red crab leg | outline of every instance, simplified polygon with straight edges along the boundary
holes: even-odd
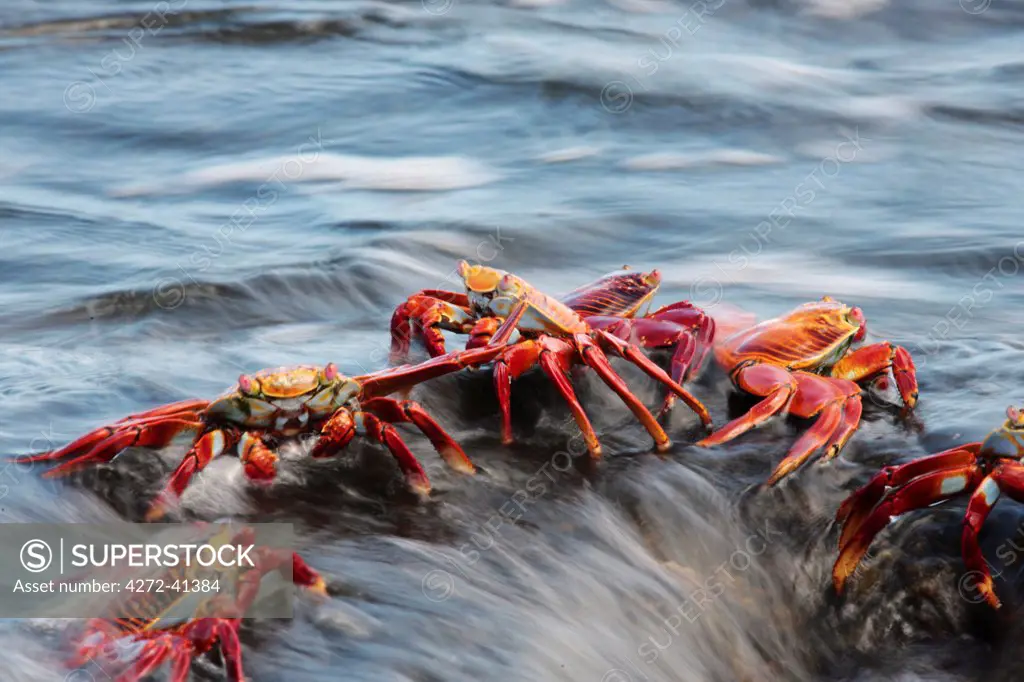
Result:
[[[536,346],[531,340],[521,344],[517,344],[509,347],[508,351],[497,358],[494,363],[492,373],[492,380],[501,415],[501,433],[503,445],[509,445],[514,442],[511,415],[511,384],[512,378],[508,360],[511,359],[519,366],[529,365],[536,361]],[[533,359],[528,357],[532,350]]]
[[[513,442],[510,401],[511,379],[519,376],[538,363],[542,370],[568,405],[573,416],[584,437],[590,455],[596,458],[601,456],[601,448],[589,419],[579,402],[568,376],[575,352],[571,344],[564,340],[544,335],[536,340],[525,340],[507,347],[505,354],[497,359],[494,366],[494,383],[502,415],[502,441],[507,445]]]
[[[242,662],[242,650],[238,635],[240,620],[223,618],[200,618],[186,624],[181,630],[181,635],[193,643],[191,648],[196,652],[206,651],[212,641],[219,642],[223,658],[226,677],[234,682],[244,682],[245,678]]]
[[[159,520],[164,517],[168,509],[175,504],[196,473],[200,471],[214,458],[228,451],[238,443],[240,435],[235,429],[215,429],[202,435],[191,448],[171,475],[166,487],[156,498],[145,515],[147,521]]]
[[[843,418],[847,401],[860,402],[860,389],[854,382],[827,378],[801,371],[792,373],[797,382],[797,389],[790,403],[790,413],[802,418],[810,418],[820,415],[816,421],[793,445],[766,482],[765,486],[772,486],[788,474],[797,469],[818,449],[834,440]]]
[[[172,654],[171,668],[169,676],[169,682],[186,682],[190,671],[192,654],[191,649],[183,647],[175,650]]]
[[[770,418],[786,409],[797,389],[797,381],[787,370],[772,365],[762,364],[753,364],[742,367],[734,373],[733,380],[738,387],[747,392],[764,398],[745,414],[731,421],[717,431],[697,443],[700,447],[708,447],[729,441],[764,423]]]
[[[390,423],[412,423],[429,439],[436,450],[451,468],[462,473],[471,474],[476,473],[476,468],[459,445],[417,402],[405,400],[400,401],[390,398],[383,397],[368,400],[361,405],[363,409]]]
[[[820,415],[813,425],[793,444],[786,456],[775,468],[765,483],[768,487],[776,485],[780,480],[800,467],[810,458],[813,453],[827,441],[839,425],[843,410],[841,402],[829,402],[819,411]]]
[[[365,400],[388,395],[422,382],[470,367],[476,367],[491,362],[504,351],[503,344],[496,344],[480,348],[451,352],[415,365],[405,365],[354,378],[362,385],[361,398]]]
[[[628,319],[602,317],[586,319],[593,329],[603,331],[627,343],[635,343],[649,349],[675,348],[670,365],[670,379],[681,384],[687,380],[697,347],[697,340],[689,329],[679,326],[673,322],[650,319]],[[677,397],[670,391],[666,396],[658,418],[669,412]]]
[[[1000,485],[1003,478],[1001,468],[998,468],[982,480],[971,497],[965,514],[962,538],[962,554],[966,568],[981,577],[975,584],[979,592],[988,604],[997,609],[1001,607],[1001,603],[995,593],[992,578],[978,542],[978,535],[989,513],[1001,495]],[[1024,480],[1019,471],[1017,475],[1018,483]]]
[[[536,346],[527,341],[507,347],[511,335],[515,332],[515,325],[527,308],[521,303],[498,328],[491,337],[487,348],[504,348],[495,359],[492,374],[492,379],[502,418],[502,443],[507,446],[514,442],[511,417],[511,370],[508,363],[508,358],[512,359],[516,368],[522,367],[522,372],[536,361],[536,355],[531,359],[531,351],[536,350]]]
[[[874,537],[889,524],[892,518],[916,509],[920,509],[956,496],[975,487],[984,474],[978,464],[972,464],[948,468],[924,474],[912,480],[902,487],[893,491],[860,523],[842,546],[833,568],[833,583],[837,593],[842,593],[846,581],[853,572],[867,551]]]
[[[861,396],[859,394],[848,398],[844,406],[842,418],[839,425],[825,446],[825,453],[818,462],[824,463],[833,459],[840,453],[858,427],[861,419],[863,408]]]
[[[401,438],[395,428],[370,413],[361,411],[351,412],[345,408],[340,408],[321,426],[321,436],[310,452],[311,457],[320,458],[333,456],[345,448],[357,433],[385,445],[389,450],[403,473],[410,489],[422,496],[428,495],[431,487],[428,477],[422,466]]]
[[[603,331],[597,331],[596,336],[623,358],[637,366],[649,376],[663,384],[672,392],[679,396],[698,416],[704,426],[710,429],[712,425],[711,418],[705,406],[661,369],[634,346],[626,343],[615,337]]]
[[[663,452],[671,448],[671,441],[653,416],[639,399],[630,391],[625,383],[611,366],[606,355],[587,334],[575,334],[574,338],[581,357],[585,364],[592,368],[605,383],[616,392],[637,418],[644,426],[654,440],[658,451]]]
[[[835,521],[844,525],[838,545],[841,550],[885,495],[887,488],[898,488],[925,474],[971,466],[975,464],[982,443],[971,443],[911,461],[901,465],[884,467],[865,484],[844,500],[836,512]]]
[[[152,417],[161,416],[179,415],[186,412],[197,414],[205,410],[209,405],[211,401],[199,399],[186,399],[154,408],[150,410],[128,416],[120,420],[118,424],[134,421],[140,419],[148,419]]]
[[[245,678],[242,657],[242,649],[238,634],[239,620],[218,619],[213,627],[214,633],[219,641],[224,661],[224,665],[229,680],[236,682],[244,682]]]
[[[589,419],[578,400],[569,377],[574,352],[572,345],[563,340],[550,337],[542,337],[539,342],[542,346],[539,359],[542,370],[555,386],[567,404],[583,436],[591,457],[596,459],[602,455],[600,444]]]
[[[533,367],[538,364],[542,348],[541,343],[531,339],[507,346],[506,350],[494,361],[493,382],[501,414],[501,427],[502,443],[507,446],[514,442],[511,415],[511,382]]]
[[[292,564],[292,580],[295,585],[306,588],[310,592],[319,596],[327,596],[327,585],[325,580],[318,572],[311,568],[299,554],[291,552]]]
[[[33,455],[13,457],[18,463],[55,460],[84,453],[93,449],[99,444],[122,430],[131,426],[155,422],[165,418],[183,418],[187,415],[192,420],[197,419],[200,412],[209,405],[209,401],[199,400],[188,400],[159,407],[149,411],[128,416],[111,425],[100,427],[59,449]]]
[[[318,596],[327,596],[326,583],[322,577],[307,564],[297,553],[286,550],[262,546],[256,549],[252,558],[253,566],[244,572],[239,579],[234,591],[236,595],[233,600],[228,600],[227,606],[216,611],[217,616],[226,617],[228,607],[238,618],[242,618],[258,597],[262,579],[271,572],[278,571],[282,578],[288,578],[285,568],[291,568],[291,580],[294,585],[301,587]],[[255,537],[247,541],[248,545],[255,542]]]
[[[678,377],[673,372],[672,377],[682,383],[691,379],[702,366],[707,354],[710,350],[715,337],[716,329],[716,322],[702,310],[686,301],[682,301],[665,306],[648,315],[647,319],[663,320],[672,322],[692,330],[696,345],[696,349],[692,359],[686,361],[685,374]]]
[[[44,478],[61,477],[82,469],[93,463],[105,463],[111,461],[127,448],[136,446],[160,448],[166,446],[178,435],[187,431],[199,431],[205,426],[202,421],[180,419],[172,417],[157,416],[150,421],[142,420],[116,427],[112,434],[94,445],[88,450],[42,474]],[[77,454],[78,450],[69,446],[63,450],[68,454]]]
[[[847,354],[833,368],[831,375],[838,378],[843,378],[858,382],[878,374],[892,369],[902,400],[907,407],[914,408],[918,397],[918,387],[914,363],[908,350],[885,341],[880,343],[864,346]]]

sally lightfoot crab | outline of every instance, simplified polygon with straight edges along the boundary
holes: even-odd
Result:
[[[748,413],[730,422],[697,444],[706,447],[730,441],[778,414],[788,413],[801,418],[817,418],[814,424],[797,440],[766,482],[770,486],[801,466],[816,450],[824,448],[823,462],[837,455],[858,427],[862,411],[860,384],[874,382],[892,373],[901,398],[907,408],[914,408],[918,395],[916,373],[910,354],[902,347],[883,342],[852,348],[867,334],[863,312],[826,296],[822,300],[805,304],[781,317],[765,321],[716,343],[715,357],[739,389],[762,398]]]
[[[250,555],[251,567],[204,569],[204,579],[183,561],[161,572],[152,580],[139,579],[125,581],[125,585],[147,582],[160,585],[160,589],[126,590],[106,608],[110,617],[92,618],[85,622],[73,639],[72,650],[67,666],[73,670],[95,665],[111,682],[139,682],[169,663],[169,682],[185,682],[194,659],[216,649],[221,651],[226,679],[238,682],[245,681],[239,632],[243,617],[260,594],[262,579],[274,571],[319,599],[326,598],[325,580],[296,553],[280,549],[255,545],[255,535],[251,528],[244,528],[230,537],[231,544],[254,545]],[[180,584],[201,584],[205,586],[182,591]],[[209,597],[202,594],[204,587],[215,582]],[[227,534],[221,533],[210,542],[227,539]],[[77,675],[69,674],[66,680],[79,679]],[[198,606],[189,605],[198,599]]]
[[[557,301],[584,318],[591,329],[605,331],[622,340],[650,350],[668,350],[673,353],[670,363],[670,378],[678,384],[685,384],[699,371],[711,346],[715,331],[715,321],[699,308],[686,301],[674,302],[650,312],[651,302],[661,283],[661,275],[657,269],[646,273],[624,267],[576,289]],[[392,362],[405,362],[412,338],[420,338],[431,356],[445,353],[443,330],[469,335],[467,349],[487,344],[504,319],[481,298],[495,290],[503,271],[480,267],[475,269],[463,260],[457,266],[467,291],[422,290],[397,307],[391,319]],[[662,408],[662,413],[670,409],[677,395],[669,391]]]
[[[1001,604],[994,591],[992,578],[978,542],[978,535],[990,511],[1004,492],[1017,502],[1024,501],[1024,410],[1010,406],[1004,424],[988,434],[983,441],[966,444],[898,466],[886,467],[843,502],[836,514],[836,521],[842,524],[838,556],[833,569],[833,580],[836,591],[840,593],[862,559],[874,537],[896,516],[965,495],[970,495],[964,521],[961,544],[964,562],[968,570],[980,577],[976,584],[979,593],[992,607],[999,608]]]
[[[493,377],[502,415],[502,436],[505,443],[513,442],[510,401],[511,381],[538,364],[568,405],[580,429],[592,457],[600,457],[601,446],[569,380],[569,371],[578,361],[589,367],[617,394],[652,436],[659,451],[667,450],[672,444],[659,423],[610,365],[606,351],[630,361],[665,386],[694,410],[707,428],[712,423],[705,406],[627,340],[651,325],[651,334],[670,325],[680,326],[671,316],[657,320],[640,319],[616,327],[622,318],[598,319],[598,327],[564,303],[540,292],[526,281],[510,273],[461,261],[458,270],[466,285],[466,295],[450,295],[451,304],[440,318],[418,318],[428,346],[435,353],[443,348],[439,327],[451,322],[451,328],[471,333],[470,345],[481,343],[507,347],[494,361]],[[619,313],[639,311],[660,279],[639,273],[630,273],[600,280],[594,286],[575,291],[569,298],[589,312]],[[400,353],[407,351],[410,310],[400,308],[393,319],[393,349]],[[695,344],[684,353],[688,361],[676,361],[676,371],[681,377],[697,354]],[[704,334],[710,339],[714,324],[707,321]],[[519,333],[519,340],[511,342],[514,333]],[[668,343],[668,335],[660,339]]]
[[[332,362],[322,367],[306,366],[268,370],[240,377],[236,386],[215,400],[184,400],[127,417],[114,424],[99,428],[58,450],[25,457],[21,461],[65,461],[43,475],[56,478],[96,463],[108,462],[131,446],[162,448],[181,433],[193,434],[192,445],[147,514],[147,520],[159,519],[183,492],[195,474],[217,456],[237,454],[249,479],[267,482],[275,477],[278,457],[272,448],[281,440],[307,434],[318,437],[310,453],[313,458],[331,457],[347,446],[356,435],[384,444],[395,458],[411,489],[425,495],[431,485],[423,468],[391,424],[409,422],[426,435],[447,464],[459,471],[471,473],[476,470],[459,445],[415,402],[385,397],[434,377],[492,361],[503,349],[499,347],[486,347],[443,355],[415,366],[403,366],[357,377],[345,377]]]

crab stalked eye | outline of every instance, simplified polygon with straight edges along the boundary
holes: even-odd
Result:
[[[661,281],[661,275],[659,270],[655,269],[643,276],[645,284],[651,287],[656,287],[660,285]]]
[[[1007,416],[1010,423],[1016,428],[1024,428],[1024,409],[1020,409],[1012,406],[1007,408]]]
[[[256,385],[252,378],[244,374],[239,376],[238,383],[238,388],[243,394],[252,395],[257,393]]]
[[[512,274],[505,274],[499,281],[497,285],[497,289],[499,292],[506,293],[513,292],[517,289],[515,279]]]
[[[322,383],[329,383],[337,380],[340,375],[337,366],[333,363],[329,363],[322,369]]]
[[[861,341],[866,335],[866,321],[860,308],[855,307],[850,310],[848,317],[850,322],[858,328],[853,340],[857,342]]]

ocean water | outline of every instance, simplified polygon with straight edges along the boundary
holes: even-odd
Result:
[[[809,466],[772,492],[755,491],[804,426],[782,421],[716,449],[695,449],[696,419],[680,407],[670,423],[674,447],[662,458],[628,411],[591,375],[578,377],[584,402],[605,445],[606,459],[588,467],[574,426],[543,378],[527,376],[514,389],[518,444],[502,447],[494,398],[481,377],[444,377],[413,392],[485,471],[474,478],[448,471],[423,437],[407,434],[436,487],[427,503],[409,499],[382,449],[360,445],[338,461],[312,463],[293,451],[273,488],[253,491],[232,458],[213,463],[182,500],[185,515],[294,523],[309,562],[332,579],[332,599],[298,605],[295,620],[252,623],[242,637],[247,673],[258,681],[539,679],[590,682],[817,680],[1018,680],[1021,509],[1007,498],[991,517],[981,538],[1006,606],[994,613],[964,589],[959,546],[963,502],[907,515],[883,534],[847,596],[831,593],[835,507],[880,466],[979,439],[1024,397],[1024,210],[1018,186],[1024,164],[1024,3],[1014,0],[717,0],[299,1],[171,0],[152,2],[7,0],[0,13],[0,441],[4,455],[46,450],[125,415],[187,397],[213,397],[258,368],[333,361],[352,376],[386,368],[389,314],[406,296],[422,288],[458,288],[454,265],[461,258],[512,271],[554,296],[626,264],[663,273],[657,304],[688,299],[715,315],[736,307],[765,319],[827,294],[864,309],[871,337],[900,343],[916,356],[922,399],[911,419],[873,403],[843,456],[828,466]],[[183,451],[133,452],[95,475],[64,483],[39,479],[40,468],[7,465],[0,510],[5,522],[109,520],[138,513]],[[0,627],[0,679],[21,682],[64,680],[57,623],[11,621]],[[720,423],[739,409],[724,373],[710,365],[692,388]],[[639,372],[617,365],[649,405],[661,395]]]

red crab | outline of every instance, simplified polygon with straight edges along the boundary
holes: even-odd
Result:
[[[627,339],[649,337],[651,348],[680,342],[672,370],[682,377],[697,358],[702,358],[713,334],[714,324],[699,311],[691,313],[697,327],[696,340],[688,336],[692,330],[684,325],[690,304],[678,304],[661,309],[662,315],[628,319],[648,304],[661,277],[656,273],[615,273],[573,292],[567,299],[588,313],[604,313],[586,318],[563,302],[547,296],[514,274],[461,261],[458,270],[466,285],[467,294],[434,291],[422,292],[398,308],[392,320],[392,348],[397,358],[408,351],[410,326],[420,331],[431,354],[443,351],[442,328],[470,334],[470,347],[484,343],[508,346],[496,360],[493,375],[502,415],[502,434],[505,444],[512,442],[510,398],[511,381],[538,364],[570,407],[592,457],[600,457],[601,446],[569,380],[569,369],[578,361],[590,367],[618,395],[650,433],[659,451],[667,450],[671,443],[661,426],[609,364],[605,350],[630,361],[684,400],[708,428],[712,422],[705,407]],[[521,337],[517,342],[508,343],[515,332]]]
[[[244,570],[220,568],[202,575],[217,577],[199,580],[182,561],[150,582],[161,585],[159,590],[131,592],[108,607],[112,617],[89,619],[75,639],[73,655],[68,662],[68,668],[76,669],[95,663],[112,682],[138,682],[170,663],[169,682],[186,682],[193,659],[220,647],[228,680],[244,682],[241,645],[238,634],[242,617],[259,594],[261,578],[274,571],[318,597],[327,597],[325,582],[297,553],[256,546],[250,557],[254,565]],[[182,621],[176,613],[207,588],[214,595],[204,600],[193,616]],[[230,544],[255,544],[255,538],[251,527],[231,536]],[[227,538],[222,532],[208,541],[213,545]],[[220,582],[234,582],[233,588]],[[182,583],[194,586],[182,589]],[[67,679],[78,678],[72,673]]]
[[[445,354],[418,365],[397,367],[353,378],[341,374],[333,363],[323,367],[305,366],[268,370],[240,377],[237,385],[215,400],[185,400],[126,417],[113,425],[103,426],[58,450],[24,457],[23,462],[67,460],[43,475],[50,477],[62,476],[92,464],[110,461],[131,446],[162,448],[183,432],[195,434],[190,448],[150,510],[146,520],[157,520],[183,492],[195,474],[216,457],[228,454],[238,455],[250,480],[265,481],[275,478],[277,458],[272,448],[280,440],[306,434],[318,435],[311,457],[329,457],[344,449],[357,434],[383,444],[391,451],[411,488],[424,495],[431,489],[427,474],[391,424],[409,422],[426,435],[448,465],[468,474],[476,470],[461,448],[416,402],[385,397],[431,378],[492,361],[504,350],[499,347],[486,347]]]
[[[558,301],[584,318],[591,329],[605,331],[622,340],[649,349],[671,349],[670,378],[678,384],[684,384],[693,378],[702,366],[715,335],[715,321],[702,310],[686,301],[669,304],[649,313],[651,302],[661,284],[661,274],[657,269],[647,273],[631,270],[625,265],[622,270],[612,272],[561,297]],[[470,335],[466,348],[485,346],[504,319],[478,296],[493,291],[505,272],[488,268],[475,269],[463,260],[457,268],[467,288],[465,293],[431,289],[419,291],[395,309],[391,324],[392,362],[405,362],[413,335],[421,339],[430,355],[435,356],[445,353],[445,342],[441,330]],[[662,408],[662,414],[671,408],[677,395],[669,391]]]
[[[991,575],[978,543],[978,535],[989,513],[1004,491],[1017,502],[1024,500],[1024,411],[1010,406],[1004,424],[988,434],[983,441],[963,445],[900,465],[885,467],[842,503],[835,517],[842,526],[838,556],[833,569],[833,580],[836,591],[840,593],[862,559],[874,537],[896,517],[913,510],[932,506],[955,497],[970,495],[965,517],[961,544],[964,563],[979,578],[976,584],[980,594],[992,607],[999,608],[1001,604],[995,593]]]
[[[880,342],[853,349],[853,344],[862,341],[866,332],[865,318],[859,308],[847,306],[827,296],[819,301],[804,304],[783,316],[735,333],[716,344],[715,357],[739,389],[763,398],[743,416],[730,422],[697,444],[706,447],[724,443],[761,424],[776,414],[788,413],[803,418],[818,417],[808,431],[797,440],[766,482],[770,486],[801,466],[814,452],[824,446],[823,462],[837,455],[858,427],[862,410],[860,384],[876,381],[878,377],[892,372],[902,400],[909,409],[917,403],[918,391],[915,369],[909,351],[888,342]]]

